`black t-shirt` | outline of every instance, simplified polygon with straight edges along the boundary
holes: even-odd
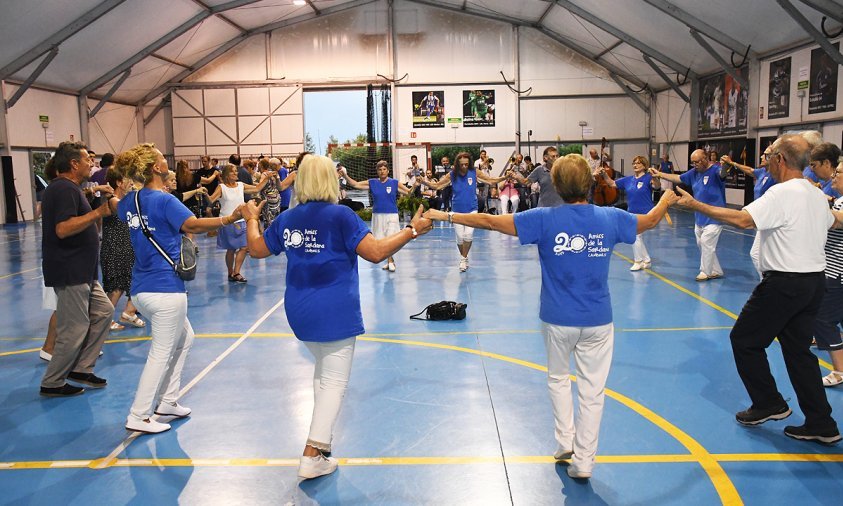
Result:
[[[89,213],[92,209],[78,184],[64,177],[59,177],[52,181],[44,192],[42,203],[42,248],[43,252],[42,265],[45,287],[62,287],[90,283],[97,279],[97,270],[99,262],[99,239],[96,225],[93,223],[79,233],[60,240],[56,234],[56,224]]]
[[[206,178],[211,176],[217,171],[212,167],[206,169],[202,168],[198,169],[195,174],[201,178]],[[217,188],[219,184],[219,178],[215,178],[211,183],[204,185],[207,189],[209,195],[213,194]]]

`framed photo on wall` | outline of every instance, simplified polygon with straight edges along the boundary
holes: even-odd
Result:
[[[413,108],[413,128],[444,128],[445,120],[445,111],[444,90],[435,90],[433,91],[416,91],[412,92]]]
[[[463,127],[495,127],[495,90],[463,90]]]

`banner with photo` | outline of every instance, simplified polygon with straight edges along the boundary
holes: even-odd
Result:
[[[495,127],[495,90],[463,90],[463,127]]]
[[[743,89],[739,83],[726,73],[722,73],[707,78],[701,79],[699,84],[700,94],[698,116],[697,137],[705,138],[747,134],[747,111],[748,89]],[[747,67],[740,67],[737,71],[745,80],[747,75]]]
[[[832,111],[836,110],[837,87],[838,77],[838,66],[822,48],[815,48],[811,53],[809,97],[808,113],[812,114]],[[835,50],[839,51],[840,42],[836,42],[833,46]]]
[[[787,57],[770,63],[769,74],[768,119],[784,118],[789,116],[790,94],[791,64],[791,58]]]
[[[435,91],[416,91],[412,92],[413,107],[413,128],[444,128],[445,120],[444,90],[437,90]]]

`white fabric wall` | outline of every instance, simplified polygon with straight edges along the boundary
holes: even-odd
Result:
[[[130,148],[139,142],[136,117],[136,107],[110,103],[106,103],[98,112],[96,116],[89,121],[89,134],[90,138],[88,145],[99,155],[108,152],[116,155]],[[99,102],[95,100],[88,100],[88,107],[92,110]]]
[[[7,110],[9,129],[9,146],[41,147],[55,147],[61,142],[72,138],[80,140],[80,127],[77,100],[75,96],[30,88],[11,109]],[[52,131],[53,142],[45,140],[50,136],[45,134],[45,130],[39,120],[39,115],[46,115],[50,118],[49,126],[46,130],[48,134]],[[18,87],[10,84],[6,86],[6,99],[8,99],[17,91]]]

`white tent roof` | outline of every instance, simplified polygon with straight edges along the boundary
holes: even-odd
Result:
[[[374,1],[370,0],[307,0],[304,6],[293,5],[292,0],[26,0],[11,0],[0,3],[0,78],[24,83],[49,56],[53,47],[59,51],[35,80],[36,85],[102,98],[121,77],[125,79],[112,98],[123,103],[139,103],[159,96],[167,84],[182,80],[250,36]],[[723,68],[691,35],[689,27],[677,18],[689,20],[723,59],[741,63],[747,46],[755,56],[762,56],[812,40],[805,31],[784,9],[781,3],[792,3],[818,31],[825,13],[831,17],[825,24],[835,30],[843,19],[843,7],[830,0],[706,0],[554,0],[410,0],[424,5],[449,9],[538,29],[559,44],[574,49],[635,86],[646,84],[656,91],[668,86],[642,56],[647,53],[670,78],[681,78],[680,71],[690,70],[691,75],[703,75]]]

